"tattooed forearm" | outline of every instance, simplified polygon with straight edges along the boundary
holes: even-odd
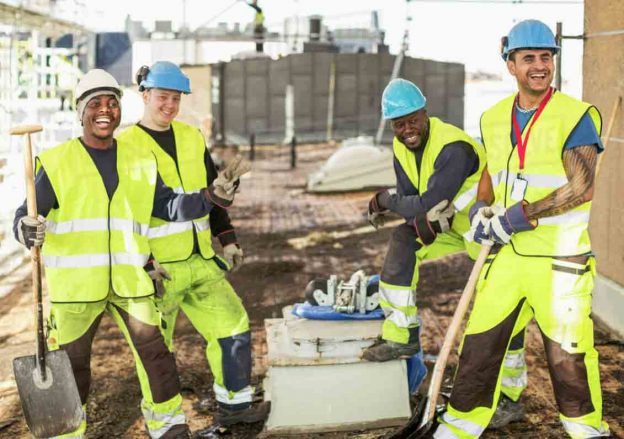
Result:
[[[594,179],[597,160],[597,148],[593,145],[581,146],[565,151],[563,155],[563,164],[568,179],[568,183],[554,191],[542,199],[527,205],[525,209],[527,215],[530,220],[562,214],[590,200],[593,195]]]

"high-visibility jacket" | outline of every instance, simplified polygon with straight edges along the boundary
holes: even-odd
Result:
[[[429,178],[433,175],[435,161],[445,145],[455,142],[462,141],[471,145],[478,157],[479,163],[479,169],[467,178],[463,183],[453,201],[456,211],[452,226],[453,230],[462,235],[469,230],[470,226],[468,215],[469,209],[476,199],[479,179],[485,164],[485,153],[482,145],[462,130],[435,117],[429,117],[429,136],[423,154],[419,172],[413,152],[395,137],[393,141],[394,156],[420,195],[427,191]]]
[[[135,125],[124,130],[119,137],[127,142],[153,152],[156,157],[158,165],[158,171],[165,184],[173,189],[177,193],[194,193],[207,186],[207,171],[205,166],[204,157],[206,148],[203,136],[197,128],[181,122],[173,121],[172,126],[176,145],[177,165],[171,156],[160,147],[156,141],[143,129]],[[158,262],[174,262],[188,259],[192,255],[194,245],[193,228],[196,232],[200,254],[207,259],[213,258],[215,254],[212,243],[209,214],[196,220],[183,222],[169,222],[155,217],[151,218],[148,236],[152,253]]]
[[[511,192],[514,180],[521,174],[521,178],[527,181],[527,188],[523,198],[530,203],[540,200],[558,188],[568,183],[562,159],[564,144],[582,117],[588,113],[596,127],[597,133],[601,132],[601,117],[597,109],[591,105],[555,91],[540,116],[531,129],[526,150],[524,170],[520,171],[518,153],[511,141],[513,107],[516,95],[506,98],[485,112],[481,119],[481,131],[487,154],[487,166],[491,177],[495,195],[495,203],[509,207],[518,201],[511,199]],[[529,256],[568,256],[584,254],[591,250],[588,228],[590,214],[591,200],[563,214],[538,219],[538,226],[533,230],[512,235],[511,244],[517,254]]]
[[[119,183],[110,200],[101,176],[90,156],[77,138],[43,152],[38,156],[37,166],[43,166],[53,188],[59,208],[53,208],[48,214],[45,241],[42,252],[50,298],[52,302],[93,302],[105,299],[111,288],[115,294],[124,297],[140,297],[153,295],[153,285],[143,266],[147,263],[150,252],[147,235],[153,204],[157,171],[157,165],[152,153],[141,148],[117,142],[117,167]]]

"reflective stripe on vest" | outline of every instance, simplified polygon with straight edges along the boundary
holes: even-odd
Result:
[[[495,203],[508,207],[519,201],[511,199],[511,188],[519,173],[528,184],[523,198],[530,203],[540,200],[568,182],[562,159],[563,148],[566,141],[582,117],[587,113],[595,124],[597,132],[601,132],[601,120],[600,115],[595,107],[559,92],[555,92],[532,129],[526,152],[524,169],[520,172],[518,155],[515,146],[511,144],[511,116],[515,95],[508,97],[484,113],[481,120],[481,131],[487,154],[487,164],[495,194]],[[583,254],[591,251],[588,226],[591,204],[591,200],[566,213],[551,217],[539,218],[537,227],[531,231],[514,234],[511,241],[514,250],[518,255],[535,256],[567,256]]]
[[[172,125],[176,143],[177,166],[172,157],[160,147],[148,133],[138,126],[132,126],[126,129],[120,134],[119,138],[152,151],[157,159],[159,173],[165,184],[178,194],[185,193],[197,193],[208,184],[204,161],[205,145],[203,137],[197,128],[173,120]],[[150,222],[150,229],[148,233],[151,250],[155,258],[160,262],[172,262],[189,259],[193,250],[193,229],[195,229],[200,253],[206,259],[213,257],[212,239],[208,215],[193,221],[181,222],[170,222],[153,217]]]
[[[451,228],[460,235],[469,230],[470,226],[468,218],[469,207],[474,203],[477,193],[479,179],[485,163],[485,152],[482,145],[462,130],[435,117],[429,117],[429,136],[424,151],[419,172],[416,166],[415,154],[410,150],[395,137],[393,143],[394,156],[420,195],[426,192],[429,179],[435,171],[435,162],[442,149],[448,144],[460,141],[465,142],[472,146],[479,160],[479,169],[465,180],[454,199],[453,203],[457,211]]]
[[[42,253],[51,302],[91,302],[105,299],[111,290],[121,297],[141,297],[153,294],[153,284],[143,268],[150,254],[147,236],[153,203],[157,171],[155,160],[151,152],[117,141],[117,159],[118,185],[110,200],[99,172],[90,156],[78,139],[73,140],[41,153],[37,160],[37,166],[43,166],[53,188],[59,207],[51,210],[47,217],[48,226]]]

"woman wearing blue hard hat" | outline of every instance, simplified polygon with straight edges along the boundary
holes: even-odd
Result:
[[[182,310],[206,341],[206,357],[214,377],[214,389],[219,409],[216,418],[223,425],[262,421],[268,413],[268,406],[264,404],[251,405],[254,389],[250,384],[251,372],[251,336],[248,317],[240,299],[224,275],[227,271],[236,269],[243,263],[243,252],[239,245],[225,205],[216,202],[210,214],[193,221],[174,223],[155,218],[150,222],[149,243],[153,255],[171,278],[163,280],[165,293],[156,301],[163,316],[163,334],[168,345],[173,349],[173,336],[178,313]],[[118,137],[150,149],[157,158],[159,172],[166,184],[178,191],[188,193],[213,185],[220,179],[205,144],[203,135],[197,128],[176,120],[183,95],[191,92],[189,79],[175,63],[160,61],[149,67],[142,67],[137,74],[137,81],[145,103],[144,115],[139,123],[124,130]],[[249,170],[249,163],[237,155],[227,167],[234,169],[233,179],[226,184],[232,199],[238,183],[238,177]],[[212,244],[212,236],[217,237],[223,249],[223,258],[217,255]]]
[[[487,165],[479,186],[479,199],[470,210],[472,238],[479,243],[486,239],[496,243],[499,250],[482,273],[469,322],[466,328],[450,401],[435,433],[434,438],[477,438],[486,429],[498,405],[512,406],[526,384],[526,366],[520,363],[519,387],[510,393],[502,392],[505,368],[515,366],[507,363],[509,352],[520,346],[525,327],[534,318],[541,332],[561,421],[567,435],[575,439],[610,436],[608,425],[602,419],[602,404],[597,352],[594,347],[591,303],[595,266],[588,230],[597,159],[603,148],[600,138],[601,116],[595,107],[551,88],[554,71],[554,56],[560,51],[552,32],[542,21],[526,20],[515,25],[503,39],[502,56],[510,73],[517,80],[518,92],[497,103],[481,116],[481,131],[487,154]]]

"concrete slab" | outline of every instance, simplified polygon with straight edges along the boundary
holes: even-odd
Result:
[[[268,372],[264,383],[265,399],[271,401],[271,411],[265,427],[265,435],[358,430],[402,425],[410,416],[410,411],[406,363],[402,360],[379,363],[366,362],[360,359],[362,349],[374,343],[381,330],[381,321],[317,321],[298,318],[290,314],[290,306],[284,309],[284,319],[265,319],[268,350]]]

